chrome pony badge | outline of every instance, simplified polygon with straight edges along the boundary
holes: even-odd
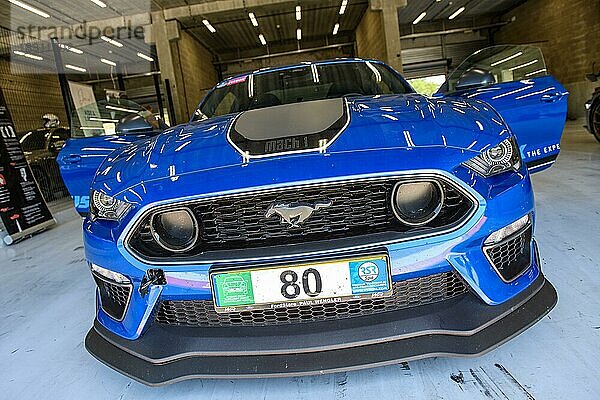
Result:
[[[292,228],[297,228],[305,221],[316,211],[325,208],[329,207],[334,203],[330,200],[319,202],[312,204],[299,203],[295,205],[282,203],[278,204],[274,204],[270,206],[265,215],[266,218],[270,218],[272,215],[276,214],[280,216],[282,224],[287,224]]]

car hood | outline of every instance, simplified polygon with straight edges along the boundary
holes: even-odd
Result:
[[[442,168],[450,170],[485,149],[498,143],[508,136],[508,132],[497,113],[484,102],[465,100],[433,99],[414,94],[354,97],[346,101],[351,121],[323,154],[317,150],[303,153],[280,155],[246,161],[227,139],[227,132],[239,113],[174,127],[151,139],[135,143],[111,154],[99,169],[92,187],[112,195],[117,195],[141,183],[146,187],[151,182],[165,180],[174,182],[189,174],[205,176],[210,171],[227,170],[226,176],[240,179],[239,187],[252,180],[247,178],[264,170],[268,180],[275,180],[284,166],[303,166],[305,176],[310,175],[306,169],[323,169],[324,176],[331,176],[337,165],[344,165],[346,160],[355,159],[359,162],[374,163],[373,152],[378,152],[379,164],[387,166],[383,169],[398,170],[416,168]],[[369,154],[364,161],[358,161],[358,154]],[[340,168],[339,175],[347,174],[347,167]],[[378,168],[370,166],[364,172]],[[384,162],[381,157],[392,157]],[[390,160],[396,161],[389,165]]]

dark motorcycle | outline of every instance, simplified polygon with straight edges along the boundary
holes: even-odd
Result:
[[[587,129],[594,135],[596,139],[600,142],[600,86],[598,86],[592,95],[591,99],[586,102],[585,106],[587,114]],[[600,77],[600,69],[595,72],[595,62],[592,68],[592,73],[586,75],[586,79],[592,82],[597,82]]]

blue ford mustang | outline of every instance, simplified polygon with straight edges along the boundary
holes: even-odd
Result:
[[[534,235],[535,212],[530,172],[549,167],[557,155],[566,113],[566,91],[538,65],[518,66],[532,61],[514,56],[516,47],[500,47],[478,53],[457,71],[435,97],[418,96],[400,75],[380,61],[345,59],[262,70],[223,81],[205,97],[190,122],[169,129],[160,135],[117,149],[101,164],[91,186],[90,211],[83,224],[86,257],[97,285],[97,317],[86,339],[86,348],[101,361],[140,382],[155,385],[196,377],[269,376],[313,374],[370,367],[437,355],[477,355],[494,348],[540,320],[557,303],[556,291],[543,276]],[[536,48],[520,49],[521,56],[535,57]]]

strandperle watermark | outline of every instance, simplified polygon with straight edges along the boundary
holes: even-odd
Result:
[[[16,31],[20,40],[35,40],[46,41],[56,37],[59,41],[72,40],[86,40],[90,45],[104,37],[117,40],[121,39],[134,40],[144,40],[144,27],[140,25],[133,26],[129,20],[125,25],[116,27],[106,26],[101,27],[91,24],[84,20],[82,23],[75,26],[39,26],[35,25],[21,26],[16,27]]]
[[[130,20],[119,26],[103,25],[97,22],[84,22],[74,25],[25,25],[12,27],[11,46],[2,50],[9,53],[11,70],[13,74],[29,73],[31,67],[39,69],[35,73],[54,73],[55,69],[53,53],[56,50],[52,40],[56,39],[59,50],[63,53],[62,60],[65,71],[70,74],[79,74],[110,73],[120,63],[128,64],[127,73],[135,74],[148,72],[152,71],[152,64],[147,61],[153,61],[151,57],[151,44],[145,42],[145,26],[133,24]]]

